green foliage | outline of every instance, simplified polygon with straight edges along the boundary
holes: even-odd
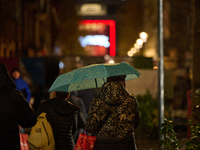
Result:
[[[189,141],[186,142],[186,150],[194,150],[198,149],[199,150],[200,148],[200,125],[198,124],[194,126],[190,126],[191,136],[189,140]]]
[[[194,119],[198,120],[200,123],[200,105],[196,105],[196,106],[193,110],[194,114],[193,112]],[[196,97],[195,97],[198,103],[199,101],[200,103],[200,89],[196,90]]]
[[[186,150],[192,150],[197,149],[199,150],[200,148],[200,124],[192,125],[192,121],[190,119],[189,121],[190,129],[191,135],[190,133],[190,138],[186,143]],[[200,121],[200,109],[199,105],[196,105],[196,106],[193,110],[194,113],[193,114],[194,118],[199,121]],[[196,92],[197,95],[196,96],[198,102],[200,102],[200,90],[199,88]]]
[[[138,133],[139,138],[146,138],[150,137],[152,138],[156,138],[158,134],[157,135],[158,119],[158,104],[157,99],[153,98],[149,91],[147,91],[145,95],[140,95],[136,97],[139,105],[141,118],[141,122],[139,126],[136,130],[136,133],[138,130],[139,134]]]
[[[160,150],[179,150],[180,146],[180,142],[178,140],[176,136],[177,135],[176,133],[173,129],[173,122],[169,120],[165,119],[164,121],[165,122],[161,124],[161,131],[160,129],[161,139],[160,137],[161,145]]]
[[[161,145],[160,149],[163,150],[179,150],[180,146],[180,142],[177,140],[176,135],[176,134],[173,129],[173,122],[166,119],[165,119],[164,123],[161,124],[161,129],[160,131],[161,135],[160,142],[161,140]],[[200,150],[200,124],[192,125],[192,123],[191,119],[188,121],[189,123],[191,135],[190,133],[190,139],[185,143],[186,147],[186,150]],[[197,106],[193,109],[193,116],[196,120],[200,121],[200,107],[199,105],[195,105]],[[197,96],[196,97],[198,102],[200,102],[200,90],[199,88],[196,92]]]

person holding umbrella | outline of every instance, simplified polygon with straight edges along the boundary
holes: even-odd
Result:
[[[126,149],[136,150],[136,147],[134,135],[134,129],[138,126],[140,122],[140,118],[139,107],[137,101],[134,97],[129,95],[129,94],[125,89],[125,81],[126,75],[121,75],[117,76],[107,77],[107,82],[103,84],[99,93],[97,97],[92,100],[89,111],[87,115],[85,128],[88,133],[92,134],[96,133],[96,139],[94,147],[94,150],[114,150],[112,149],[128,150]]]
[[[50,88],[49,91],[63,91],[68,92],[96,88],[98,93],[99,90],[98,88],[101,88],[100,93],[92,101],[88,112],[85,130],[93,135],[95,133],[97,137],[94,148],[97,150],[99,149],[106,150],[121,149],[119,150],[128,149],[136,149],[135,140],[133,130],[138,126],[140,122],[140,118],[139,107],[135,98],[128,93],[125,89],[125,81],[139,78],[140,74],[136,69],[127,63],[123,62],[122,63],[106,64],[92,64],[81,68],[75,69],[70,72],[59,75]]]

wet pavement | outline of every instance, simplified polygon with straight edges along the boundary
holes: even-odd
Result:
[[[136,141],[137,150],[159,150],[159,145],[158,140],[154,139],[152,141],[152,139],[150,140],[141,140],[143,141],[139,140],[141,141]],[[180,138],[179,141],[180,141],[182,146],[181,146],[180,150],[185,150],[186,146],[185,145],[186,140],[187,142],[187,138]]]
[[[136,142],[137,150],[159,150],[159,140],[157,139],[136,139]],[[177,138],[180,143],[181,147],[179,150],[185,150],[186,148],[185,144],[186,142],[187,141],[188,141],[187,135],[187,131],[184,131],[180,129],[181,130],[177,130]]]

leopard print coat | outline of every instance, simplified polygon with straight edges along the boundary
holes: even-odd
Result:
[[[90,133],[96,133],[97,137],[103,137],[107,138],[116,137],[133,137],[133,132],[135,128],[139,125],[140,121],[139,107],[135,98],[134,97],[129,95],[129,94],[124,88],[121,83],[117,82],[106,82],[102,87],[100,92],[98,96],[91,102],[90,108],[87,116],[86,123],[86,131]],[[111,114],[103,125],[102,124],[103,119],[110,110]]]

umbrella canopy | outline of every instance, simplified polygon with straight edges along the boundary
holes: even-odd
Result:
[[[134,68],[130,65],[126,63],[116,63],[112,64],[94,64],[77,69],[74,70],[68,73],[62,74],[58,76],[50,88],[48,92],[53,91],[68,92],[81,90],[94,88],[101,87],[106,81],[107,77],[117,76],[122,75],[126,75],[126,76],[125,80],[129,80],[137,78],[139,78],[140,73]]]

